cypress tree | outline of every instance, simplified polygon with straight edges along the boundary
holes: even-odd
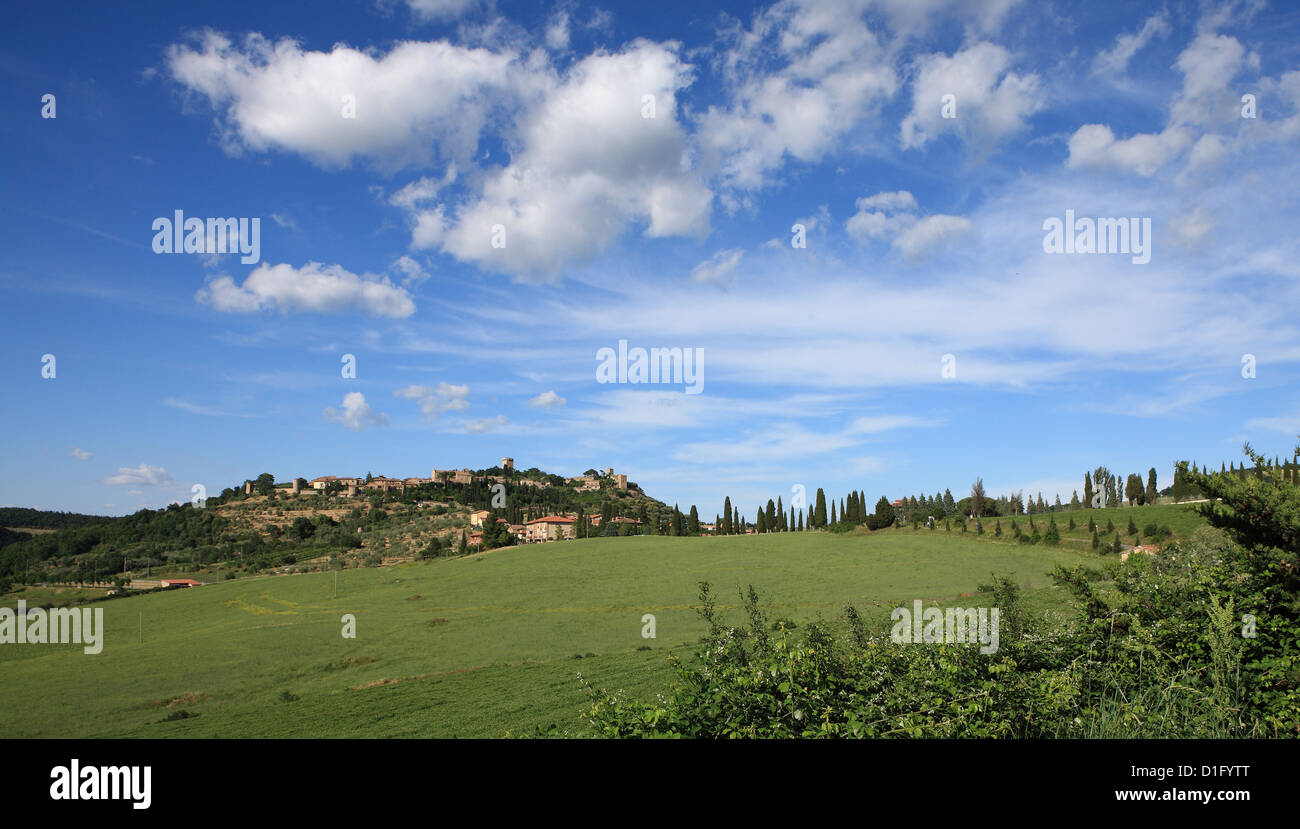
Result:
[[[692,504],[690,511],[688,529],[688,533],[693,536],[698,536],[700,533],[700,525],[698,512],[696,506]]]
[[[724,502],[722,522],[718,527],[718,531],[723,534],[732,534],[732,506],[728,495]]]
[[[836,519],[835,504],[832,499],[831,506],[831,510],[830,523],[833,525],[837,523]]]
[[[770,498],[766,507],[766,514],[765,527],[768,532],[774,532],[777,527],[777,514],[775,504]]]
[[[827,520],[827,511],[825,495],[823,489],[819,487],[817,491],[816,498],[815,525],[818,528],[825,527]]]
[[[778,518],[778,522],[777,529],[782,532],[787,531],[786,514],[781,497],[779,495],[776,504],[776,510]]]

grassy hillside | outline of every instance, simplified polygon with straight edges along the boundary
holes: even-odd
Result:
[[[137,596],[90,605],[103,608],[107,631],[103,653],[91,656],[72,645],[5,645],[0,651],[0,736],[96,736],[503,736],[551,723],[581,733],[578,711],[585,699],[575,676],[580,672],[595,684],[650,696],[672,681],[666,651],[685,653],[705,629],[692,608],[700,580],[711,581],[720,600],[736,605],[737,591],[752,583],[779,617],[797,621],[834,616],[846,601],[886,619],[890,609],[917,598],[949,605],[978,603],[965,597],[993,572],[1012,573],[1027,587],[1029,606],[1044,611],[1064,605],[1047,574],[1057,564],[1107,561],[1079,544],[1050,548],[960,533],[895,529],[868,535],[816,533],[710,538],[635,537],[585,540],[498,550],[477,556],[341,572],[335,599],[333,573],[240,579],[189,590]],[[641,616],[649,612],[657,617],[657,639],[641,639]],[[357,639],[342,639],[340,616],[356,614]],[[144,622],[144,644],[137,642],[140,614]],[[182,711],[198,716],[164,722]]]

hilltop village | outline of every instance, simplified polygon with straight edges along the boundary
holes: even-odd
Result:
[[[588,514],[586,510],[558,510],[537,515],[538,509],[526,509],[536,498],[515,499],[528,502],[510,509],[511,489],[522,486],[534,493],[555,489],[578,494],[607,492],[613,498],[644,495],[635,483],[629,483],[628,476],[608,466],[602,473],[592,468],[580,476],[566,478],[547,474],[536,469],[516,470],[513,458],[504,457],[497,468],[476,472],[469,469],[432,469],[429,477],[394,478],[382,475],[349,476],[325,475],[309,480],[297,477],[288,482],[277,484],[266,475],[243,482],[242,494],[293,497],[319,495],[329,498],[362,499],[384,494],[427,495],[453,488],[468,492],[467,502],[472,505],[481,499],[474,496],[474,490],[487,493],[489,508],[472,509],[468,514],[469,531],[463,536],[467,547],[480,547],[484,542],[484,526],[495,510],[498,514],[492,521],[505,527],[505,543],[531,543],[571,539],[601,532],[603,523],[612,524],[624,534],[637,531],[647,519],[616,514],[608,507]],[[447,500],[417,500],[414,505],[435,508],[455,505]]]

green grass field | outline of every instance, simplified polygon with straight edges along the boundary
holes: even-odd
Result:
[[[554,723],[574,734],[582,734],[580,672],[595,685],[652,696],[674,678],[665,658],[670,649],[685,657],[705,628],[695,611],[698,581],[710,580],[721,607],[735,610],[739,590],[753,583],[774,619],[833,618],[847,601],[884,621],[892,608],[916,599],[943,604],[977,604],[966,596],[993,573],[1013,573],[1027,587],[1027,606],[1040,612],[1064,608],[1064,596],[1047,577],[1053,566],[1114,560],[1068,542],[1054,548],[953,532],[906,529],[859,535],[816,533],[710,538],[635,537],[573,541],[498,550],[472,557],[340,572],[336,599],[333,573],[252,578],[86,605],[103,608],[106,631],[102,654],[86,656],[78,645],[7,645],[0,647],[0,735],[11,737],[448,737],[499,737]],[[1200,520],[1180,506],[1137,509],[1139,526],[1160,510],[1161,519],[1186,535]],[[643,640],[641,616],[656,615],[657,639]],[[356,616],[357,638],[341,638],[341,615]],[[1124,527],[1126,510],[1096,511]],[[163,722],[183,710],[194,717]],[[137,640],[142,615],[145,641]]]

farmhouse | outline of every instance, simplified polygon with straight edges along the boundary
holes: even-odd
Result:
[[[170,589],[175,588],[187,588],[200,586],[204,583],[191,579],[164,579],[159,582],[161,587]]]
[[[532,543],[556,540],[560,538],[569,539],[573,538],[573,518],[556,515],[549,515],[525,523],[525,542]]]
[[[469,517],[471,526],[477,527],[481,527],[486,519],[490,514],[489,510],[484,509],[471,512]]]

